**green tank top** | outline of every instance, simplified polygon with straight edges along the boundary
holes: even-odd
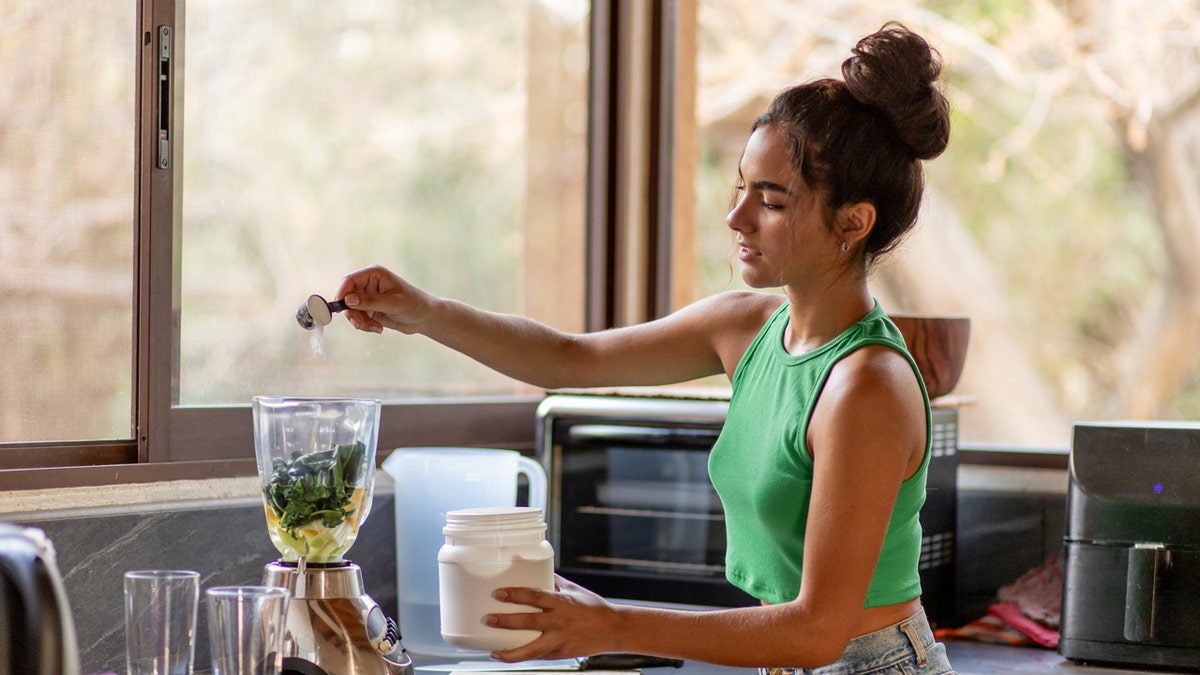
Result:
[[[791,355],[784,350],[784,334],[789,318],[787,302],[769,319],[744,354],[735,370],[727,419],[709,458],[709,474],[725,510],[727,542],[726,575],[730,582],[760,600],[778,604],[796,599],[800,588],[806,525],[813,482],[813,460],[806,445],[806,431],[817,400],[833,365],[857,349],[870,344],[886,345],[905,355],[915,372],[919,373],[898,329],[877,303],[866,316],[830,342],[807,354]],[[925,401],[927,437],[925,458],[917,472],[902,483],[864,606],[890,605],[920,596],[918,569],[921,541],[919,511],[925,500],[926,478],[932,446],[932,422],[927,391],[917,374]]]

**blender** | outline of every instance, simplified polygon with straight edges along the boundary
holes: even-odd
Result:
[[[284,637],[283,675],[413,675],[413,663],[403,646],[395,623],[364,590],[361,569],[343,556],[353,544],[371,508],[380,401],[368,399],[292,398],[261,396],[252,399],[256,454],[269,536],[283,557],[266,565],[263,585],[285,587],[291,592]]]

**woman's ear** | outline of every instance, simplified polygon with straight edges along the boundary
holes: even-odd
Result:
[[[876,218],[876,210],[874,205],[869,202],[858,202],[841,207],[838,227],[841,232],[842,239],[852,245],[866,239],[873,228]]]

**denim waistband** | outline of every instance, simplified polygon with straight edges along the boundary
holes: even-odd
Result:
[[[922,671],[928,666],[931,672],[948,673],[953,672],[945,658],[944,648],[937,644],[923,609],[905,619],[892,625],[852,639],[837,661],[828,665],[809,669],[793,668],[780,668],[760,669],[761,675],[850,675],[856,673],[882,671],[906,661]]]
[[[858,662],[888,660],[886,655],[892,655],[892,659],[914,655],[919,668],[925,665],[928,650],[936,642],[925,613],[923,609],[897,623],[853,639],[838,660]],[[821,668],[814,671],[820,674]]]

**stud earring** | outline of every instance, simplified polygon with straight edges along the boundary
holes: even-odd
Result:
[[[844,253],[847,252],[848,248],[848,244],[844,241],[843,240],[840,244],[840,251]]]

